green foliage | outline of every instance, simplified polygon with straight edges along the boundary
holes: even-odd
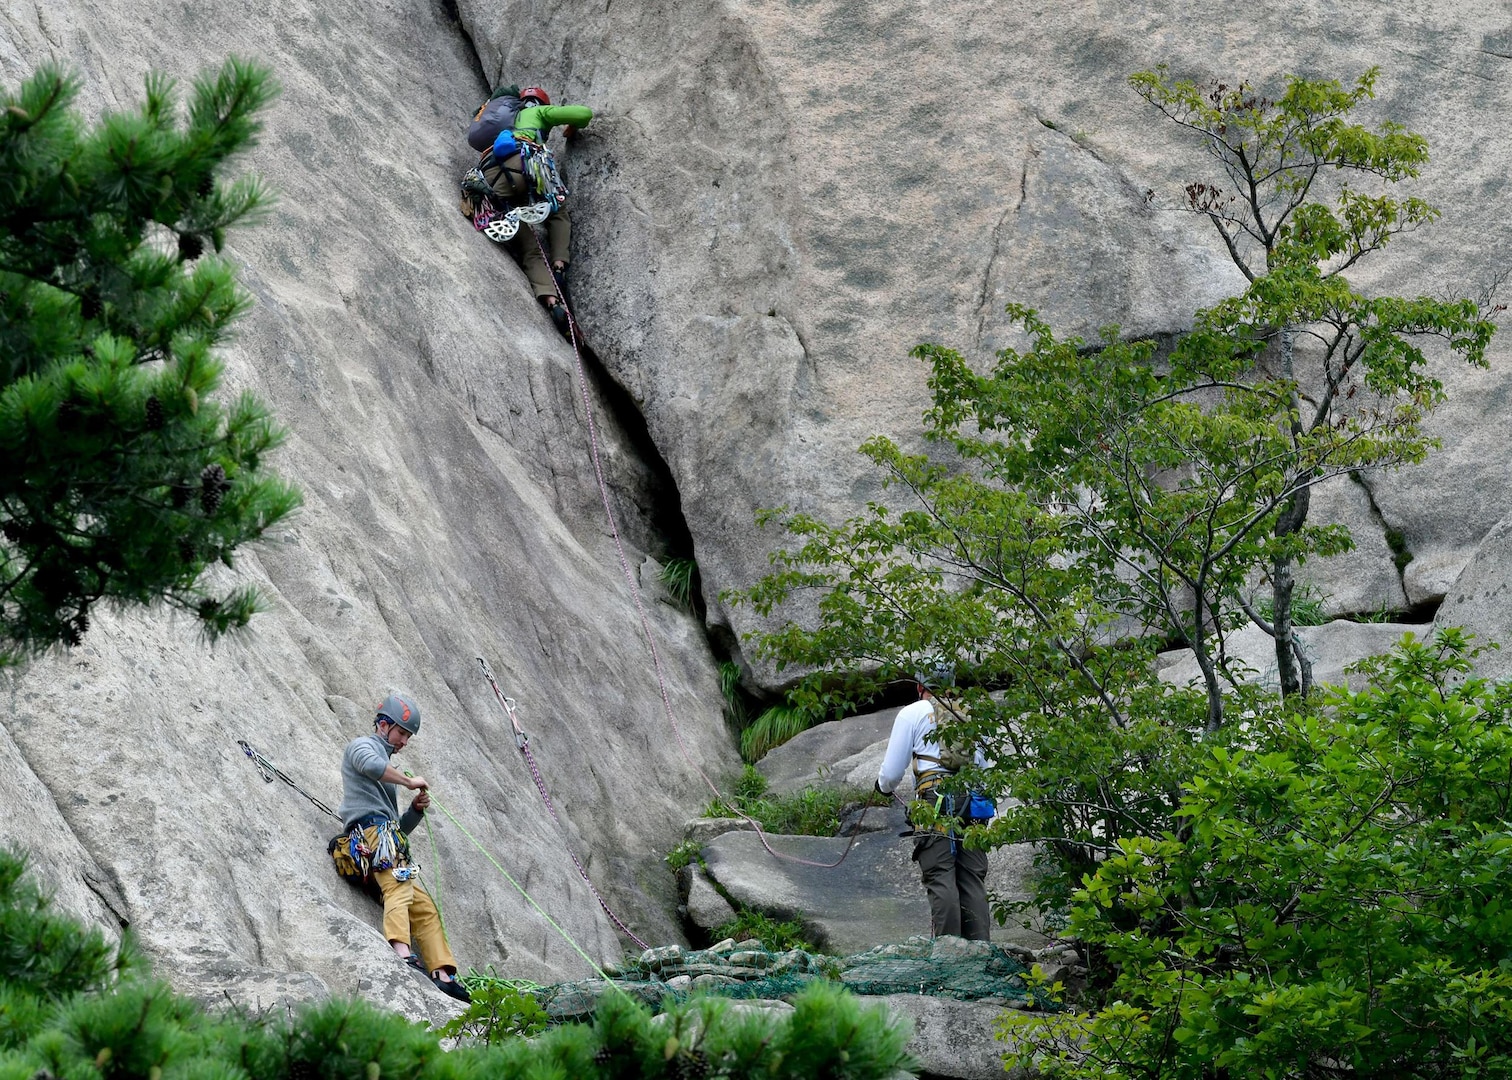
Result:
[[[740,744],[742,757],[749,762],[757,761],[771,750],[806,730],[816,721],[806,708],[790,704],[779,704],[767,708],[741,734]]]
[[[672,849],[665,857],[665,861],[671,869],[675,872],[701,859],[702,846],[698,841],[689,839],[681,842]]]
[[[139,959],[129,937],[118,947],[111,946],[96,928],[85,932],[74,921],[51,913],[48,899],[26,874],[24,856],[0,849],[0,1051],[20,1045],[40,1031],[55,1005],[77,994],[102,991],[115,980],[139,968]]]
[[[1311,679],[1307,661],[1291,637],[1292,566],[1308,552],[1302,539],[1310,511],[1310,487],[1343,465],[1396,465],[1420,460],[1436,443],[1420,433],[1421,416],[1443,398],[1442,383],[1428,373],[1422,343],[1435,337],[1463,361],[1482,367],[1494,326],[1469,299],[1372,296],[1353,288],[1343,274],[1394,238],[1436,220],[1439,212],[1419,198],[1392,195],[1392,185],[1418,176],[1429,157],[1426,139],[1389,120],[1373,130],[1350,120],[1352,112],[1373,97],[1378,69],[1367,70],[1350,89],[1333,80],[1288,79],[1280,98],[1269,99],[1246,84],[1200,86],[1174,77],[1163,67],[1133,75],[1130,83],[1162,116],[1191,133],[1219,169],[1219,177],[1187,184],[1181,208],[1208,219],[1249,284],[1245,292],[1199,314],[1193,339],[1270,346],[1270,377],[1257,379],[1247,368],[1234,371],[1253,392],[1277,396],[1276,419],[1290,442],[1269,469],[1282,483],[1280,512],[1265,524],[1277,542],[1270,555],[1275,617],[1271,624],[1283,693],[1307,692]],[[1304,400],[1297,382],[1319,389]]]
[[[742,771],[733,787],[734,798],[741,803],[748,803],[756,801],[766,794],[769,788],[769,782],[764,774],[752,764],[743,765]]]
[[[95,604],[148,605],[160,601],[195,614],[211,637],[245,624],[259,605],[252,589],[213,589],[202,580],[208,566],[232,563],[234,550],[283,520],[299,502],[298,492],[265,470],[265,458],[283,437],[262,405],[249,395],[218,403],[223,364],[214,354],[250,304],[228,261],[217,257],[229,229],[256,216],[267,199],[256,179],[221,180],[229,159],[256,141],[259,114],[276,92],[265,69],[235,60],[198,80],[183,117],[170,79],[149,75],[143,105],[86,127],[72,111],[80,83],[55,67],[43,67],[0,105],[0,348],[0,603],[0,664],[83,637]]]
[[[695,608],[697,573],[697,564],[692,558],[672,557],[661,567],[660,580],[678,606],[691,613]]]
[[[1182,834],[1129,838],[1087,878],[1071,912],[1071,931],[1088,945],[1108,979],[1097,1011],[1044,1021],[1021,1016],[1008,1022],[1016,1039],[1029,1040],[1009,1064],[1034,1062],[1044,1075],[1070,1077],[1312,1076],[1345,1072],[1358,1076],[1455,1077],[1508,1075],[1512,1068],[1512,831],[1512,688],[1468,677],[1474,652],[1461,631],[1442,630],[1427,644],[1408,634],[1390,656],[1358,665],[1371,681],[1361,693],[1333,689],[1312,709],[1271,709],[1251,724],[1246,748],[1214,749],[1185,787],[1178,816],[1189,825]]]
[[[754,766],[746,765],[730,796],[713,800],[705,809],[704,817],[751,817],[765,831],[785,835],[834,836],[840,828],[840,818],[845,812],[858,806],[878,806],[887,804],[887,796],[840,788],[807,788],[779,797],[767,796],[767,780]]]
[[[1318,626],[1324,625],[1332,620],[1326,609],[1328,598],[1309,583],[1301,586],[1294,591],[1291,602],[1291,618],[1293,625],[1301,627]],[[1275,615],[1274,596],[1262,600],[1256,606],[1265,622],[1273,622]]]
[[[464,980],[473,1001],[468,1007],[437,1030],[442,1038],[464,1038],[491,1045],[513,1038],[533,1036],[545,1030],[548,1024],[548,1015],[526,987],[490,974],[481,974],[473,971]]]
[[[251,1018],[236,1010],[212,1015],[157,981],[145,980],[95,933],[48,912],[16,856],[0,855],[0,1079],[25,1080],[49,1076],[73,1080],[294,1080],[316,1076],[386,1080],[492,1080],[497,1077],[674,1080],[701,1074],[740,1080],[805,1080],[817,1076],[885,1080],[911,1065],[903,1049],[912,1032],[907,1024],[895,1023],[885,1008],[861,1006],[853,996],[831,985],[814,985],[794,998],[790,1016],[732,1011],[724,1001],[705,997],[674,1006],[660,1020],[621,994],[607,994],[591,1024],[568,1024],[540,1032],[540,1019],[517,984],[472,974],[469,983],[491,1001],[446,1028],[479,1041],[445,1052],[438,1033],[362,1002],[336,1000]],[[46,948],[23,955],[21,946]]]
[[[776,953],[794,949],[802,949],[808,952],[820,951],[808,940],[807,930],[800,920],[777,920],[761,912],[746,908],[738,911],[735,918],[710,932],[715,941],[731,937],[738,941],[759,940],[764,949]]]
[[[737,730],[744,728],[747,720],[746,706],[740,692],[741,670],[739,664],[729,659],[719,663],[720,691],[725,703],[724,712],[727,721]]]

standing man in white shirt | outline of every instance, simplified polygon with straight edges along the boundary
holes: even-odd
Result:
[[[936,724],[948,718],[944,704],[937,702],[936,694],[955,686],[955,666],[939,658],[930,658],[914,673],[919,700],[898,710],[876,784],[878,792],[892,794],[911,763],[915,771],[916,800],[934,802],[941,815],[932,830],[915,834],[913,860],[918,863],[931,910],[933,936],[949,935],[985,941],[990,939],[990,919],[985,886],[987,853],[965,848],[958,831],[964,819],[958,816],[968,806],[965,792],[954,796],[937,791],[941,782],[954,774],[945,764]],[[979,750],[975,752],[977,765],[987,764]]]

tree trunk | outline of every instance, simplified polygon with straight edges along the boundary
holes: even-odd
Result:
[[[1207,607],[1201,588],[1194,590],[1195,595],[1193,607],[1193,631],[1189,639],[1193,655],[1197,662],[1205,683],[1207,699],[1206,733],[1216,732],[1223,724],[1223,700],[1221,683],[1216,666],[1208,651],[1204,635],[1205,611]]]
[[[1273,627],[1278,679],[1283,698],[1301,693],[1301,683],[1294,656],[1291,608],[1295,582],[1292,571],[1292,560],[1284,555],[1272,560]],[[1279,520],[1276,531],[1278,537],[1284,535]],[[1283,520],[1289,515],[1283,511]]]
[[[1292,555],[1279,554],[1272,561],[1273,628],[1278,678],[1282,697],[1305,696],[1311,689],[1311,665],[1303,655],[1293,632],[1292,608],[1295,583]],[[1309,478],[1301,473],[1287,478],[1293,493],[1280,512],[1274,530],[1275,538],[1283,541],[1299,532],[1306,523],[1310,507],[1311,486],[1298,486]],[[1282,330],[1282,365],[1284,377],[1292,382],[1289,423],[1294,444],[1302,437],[1300,403],[1294,381],[1293,330],[1289,325]]]

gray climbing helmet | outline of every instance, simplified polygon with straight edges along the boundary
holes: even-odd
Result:
[[[421,720],[420,711],[412,699],[405,695],[396,693],[389,695],[378,708],[375,721],[387,720],[413,735],[419,732]]]
[[[920,659],[919,666],[914,673],[915,681],[931,690],[953,687],[955,683],[955,664],[940,655],[930,655]]]

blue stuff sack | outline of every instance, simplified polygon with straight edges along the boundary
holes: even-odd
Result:
[[[995,801],[987,796],[977,792],[970,792],[969,798],[964,817],[968,820],[988,820],[995,816]]]
[[[501,162],[519,152],[519,146],[511,129],[507,128],[500,131],[493,144],[492,151],[495,159]]]

